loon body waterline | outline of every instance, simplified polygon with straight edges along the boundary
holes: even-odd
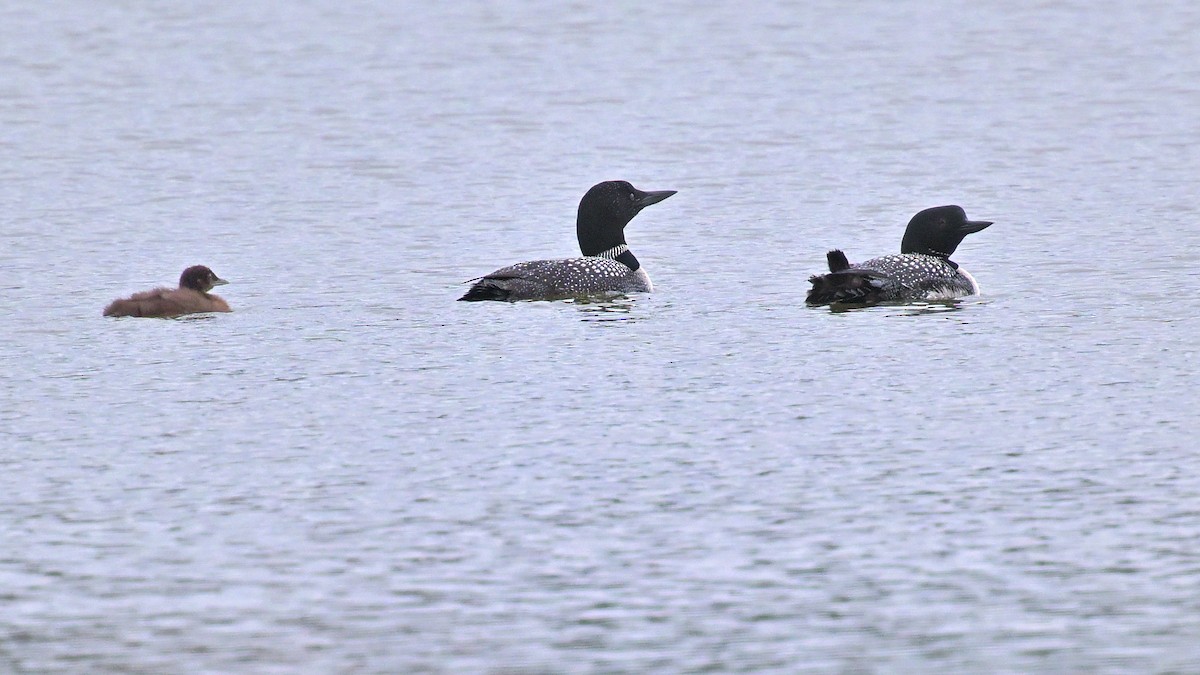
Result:
[[[606,181],[593,186],[580,201],[577,217],[577,237],[583,258],[527,261],[504,267],[478,279],[459,300],[466,301],[496,300],[513,302],[523,300],[554,300],[600,294],[652,291],[653,287],[647,275],[625,241],[624,228],[641,209],[670,197],[675,191],[643,192],[625,181]]]
[[[949,258],[967,235],[980,231],[991,225],[991,221],[970,221],[960,206],[942,206],[923,210],[915,215],[909,223],[902,241],[900,254],[887,255],[851,265],[843,252],[835,250],[826,254],[830,273],[810,276],[811,287],[805,301],[811,305],[842,303],[872,304],[882,302],[905,302],[946,299],[976,294],[980,289],[973,277]]]

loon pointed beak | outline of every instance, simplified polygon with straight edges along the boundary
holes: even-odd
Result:
[[[642,192],[637,201],[638,208],[641,208],[658,203],[677,193],[677,191],[671,190]]]
[[[964,235],[978,232],[988,227],[994,223],[991,221],[965,221],[959,228],[960,233],[964,234]]]
[[[223,279],[219,278],[214,278],[212,281],[212,285],[215,286],[223,285],[227,285],[229,282]]]

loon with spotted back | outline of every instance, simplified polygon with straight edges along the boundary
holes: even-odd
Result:
[[[577,217],[577,239],[584,258],[527,261],[504,267],[476,280],[459,301],[485,301],[555,300],[601,294],[633,292],[650,292],[653,288],[649,278],[625,241],[624,228],[644,207],[660,202],[677,192],[672,190],[649,192],[638,190],[626,181],[606,181],[593,186],[580,201]]]
[[[940,206],[919,211],[909,222],[901,244],[901,253],[874,258],[852,266],[843,251],[833,250],[826,255],[830,273],[810,276],[811,287],[805,301],[810,305],[823,305],[839,303],[872,304],[883,302],[904,302],[945,299],[977,294],[979,288],[973,277],[949,258],[967,235],[986,229],[993,222],[968,220],[964,210],[958,206]]]

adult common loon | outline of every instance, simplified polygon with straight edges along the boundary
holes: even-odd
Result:
[[[811,287],[805,301],[810,305],[824,305],[834,303],[859,303],[866,304],[944,299],[976,294],[980,289],[972,276],[949,258],[965,237],[988,227],[993,222],[968,220],[962,207],[952,205],[931,208],[918,212],[909,222],[901,244],[901,253],[874,258],[852,266],[842,251],[834,250],[826,254],[830,273],[810,276]]]
[[[553,300],[607,293],[650,292],[653,288],[649,278],[625,242],[624,228],[643,208],[661,201],[677,193],[672,190],[647,192],[636,189],[627,181],[606,181],[593,186],[580,201],[577,217],[577,239],[584,258],[526,261],[502,268],[478,279],[459,300],[464,301],[484,301]]]
[[[115,300],[104,309],[103,316],[125,316],[166,318],[195,313],[232,311],[225,300],[208,292],[215,286],[227,283],[206,266],[198,265],[186,268],[181,275],[178,289],[160,288],[137,293],[128,298]]]

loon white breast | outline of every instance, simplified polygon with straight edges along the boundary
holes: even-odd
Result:
[[[830,251],[827,257],[830,273],[810,276],[811,285],[806,301],[810,305],[852,303],[905,302],[954,298],[979,293],[979,286],[973,277],[949,258],[967,235],[988,228],[992,221],[968,221],[964,210],[957,206],[943,206],[923,210],[912,218],[903,237],[900,254],[886,255],[852,265],[840,250]]]
[[[675,191],[644,192],[625,181],[606,181],[593,186],[580,201],[577,216],[577,236],[583,258],[526,261],[505,267],[477,279],[459,301],[484,301],[552,300],[600,294],[653,291],[651,280],[625,242],[624,228],[642,209],[670,197]]]

